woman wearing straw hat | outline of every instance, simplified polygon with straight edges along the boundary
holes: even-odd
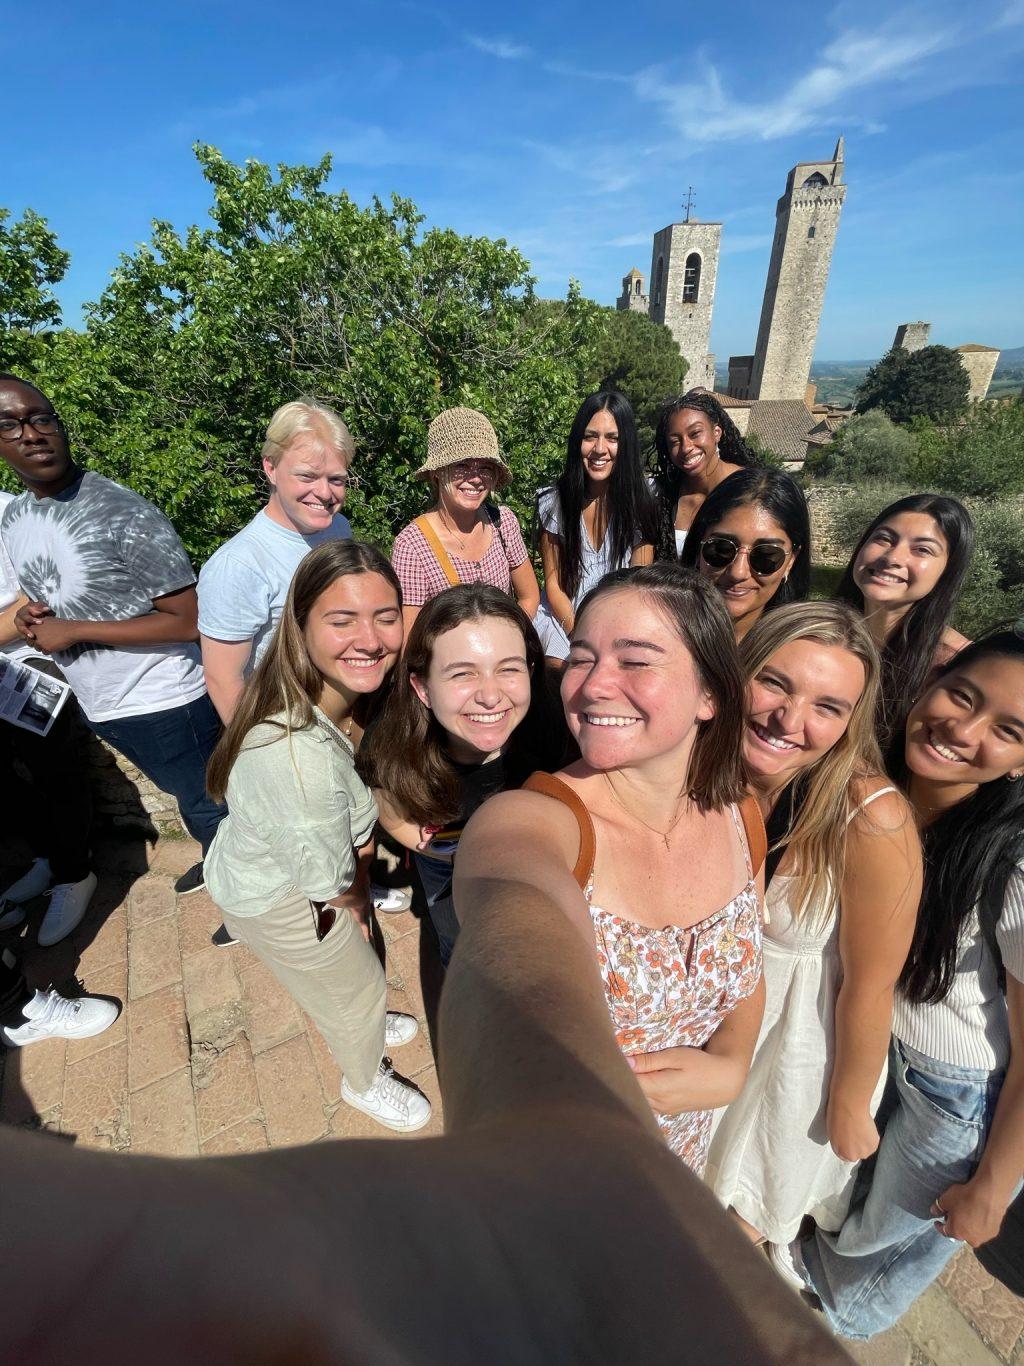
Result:
[[[444,410],[429,424],[427,458],[413,478],[430,481],[435,498],[432,507],[399,533],[392,549],[392,562],[402,586],[406,633],[424,604],[446,588],[457,583],[488,583],[515,597],[531,620],[539,606],[540,590],[518,522],[510,508],[490,503],[490,493],[509,484],[513,475],[500,456],[496,433],[484,413],[463,406]]]

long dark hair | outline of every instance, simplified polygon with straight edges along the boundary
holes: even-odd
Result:
[[[624,568],[607,575],[583,599],[576,614],[576,632],[588,609],[603,596],[616,591],[632,591],[655,602],[691,654],[702,687],[715,705],[714,716],[700,723],[690,762],[689,795],[702,811],[718,811],[741,797],[744,789],[742,758],[745,686],[731,621],[718,593],[708,581],[676,564],[660,562],[634,569]]]
[[[882,679],[877,726],[882,752],[899,761],[892,739],[903,729],[910,709],[923,692],[973,554],[974,538],[973,522],[967,509],[955,498],[931,494],[916,494],[899,499],[881,512],[866,529],[853,552],[834,595],[837,600],[848,602],[864,612],[864,597],[853,576],[854,565],[863,548],[880,526],[901,513],[925,513],[934,519],[948,545],[948,560],[942,575],[930,594],[911,606],[881,651]]]
[[[901,990],[910,1001],[921,1004],[939,1002],[948,994],[955,976],[963,926],[976,906],[988,944],[994,944],[994,928],[1002,912],[1009,878],[1024,855],[1024,779],[1013,781],[1001,778],[980,785],[975,793],[942,814],[922,832],[925,863],[923,894],[911,950],[900,979]],[[960,671],[981,660],[997,656],[1024,665],[1024,639],[1013,630],[999,630],[967,646],[941,668],[938,679],[955,670]],[[898,777],[904,780],[909,776],[904,757]]]
[[[701,506],[689,530],[680,559],[684,567],[697,568],[701,543],[710,530],[733,508],[752,505],[762,509],[783,529],[796,549],[796,554],[789,574],[766,605],[765,612],[792,602],[804,601],[809,594],[811,559],[809,512],[805,496],[791,476],[775,468],[764,467],[743,469],[730,476],[715,488]]]
[[[676,508],[682,490],[684,475],[671,459],[668,442],[668,427],[670,419],[677,413],[685,409],[700,411],[721,429],[722,435],[719,444],[719,454],[723,461],[745,467],[758,465],[756,457],[743,440],[737,428],[720,403],[711,393],[701,390],[692,390],[666,401],[660,409],[655,434],[655,494],[658,506],[658,525],[655,559],[678,561],[674,535]]]
[[[443,824],[456,818],[461,810],[458,772],[446,746],[446,733],[412,687],[411,677],[428,675],[436,640],[464,622],[497,618],[511,624],[523,635],[532,696],[526,716],[510,737],[504,756],[506,787],[517,788],[538,767],[551,772],[566,760],[567,731],[547,676],[542,645],[529,617],[516,602],[501,590],[484,583],[452,585],[425,604],[412,626],[391,694],[357,755],[357,770],[368,785],[382,789],[404,817],[419,824]]]
[[[230,772],[250,730],[262,722],[272,722],[284,735],[310,726],[314,709],[323,689],[324,678],[310,657],[304,633],[311,612],[318,598],[340,578],[354,574],[379,574],[394,590],[399,611],[402,605],[402,589],[390,562],[373,545],[347,540],[331,540],[310,551],[301,562],[290,585],[282,614],[265,654],[247,682],[234,715],[213,752],[207,766],[207,788],[214,800],[224,800]],[[391,672],[375,697],[360,701],[357,713],[364,722],[380,698],[389,691],[395,671]],[[284,722],[273,719],[283,712]]]
[[[617,566],[627,564],[638,537],[641,542],[653,542],[656,528],[654,503],[644,476],[633,410],[626,396],[610,389],[589,395],[580,406],[569,431],[565,466],[555,486],[559,515],[559,574],[562,590],[573,600],[579,589],[582,572],[582,516],[586,491],[586,473],[581,452],[583,436],[596,412],[608,411],[616,422],[618,433],[617,454],[608,481],[606,507],[607,523],[605,535],[610,544],[612,562]]]

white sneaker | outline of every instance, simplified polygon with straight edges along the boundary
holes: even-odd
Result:
[[[342,1099],[351,1106],[363,1112],[390,1129],[401,1132],[413,1132],[428,1124],[432,1113],[430,1101],[411,1084],[401,1079],[394,1073],[389,1059],[385,1057],[381,1062],[377,1077],[370,1089],[362,1093],[356,1093],[345,1078],[342,1083]]]
[[[794,1289],[800,1292],[808,1291],[808,1284],[802,1273],[797,1240],[789,1244],[767,1243],[766,1248],[768,1259],[781,1278]]]
[[[23,904],[41,895],[51,886],[51,870],[48,861],[44,859],[35,859],[29,870],[0,894],[0,930],[12,928],[21,923],[25,918]]]
[[[411,892],[405,889],[395,888],[387,888],[371,884],[371,896],[374,908],[378,912],[390,914],[407,911],[411,905]]]
[[[49,905],[40,927],[37,942],[41,947],[48,947],[62,940],[76,928],[84,917],[97,886],[97,878],[93,872],[84,879],[75,883],[57,884],[51,891]]]
[[[87,996],[73,999],[64,998],[55,989],[45,993],[36,991],[34,998],[23,1006],[24,1024],[0,1028],[0,1035],[8,1046],[23,1046],[49,1038],[83,1039],[100,1034],[116,1021],[120,1012],[119,1006],[112,1001]]]
[[[385,1042],[385,1047],[390,1048],[399,1047],[412,1041],[417,1035],[419,1031],[419,1026],[415,1017],[406,1013],[388,1011],[386,1015]]]

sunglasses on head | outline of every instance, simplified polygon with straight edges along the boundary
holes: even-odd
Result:
[[[715,570],[723,569],[733,562],[743,547],[734,538],[724,535],[712,535],[705,538],[700,545],[700,556],[708,567]],[[756,543],[747,550],[750,571],[757,577],[768,577],[778,572],[785,562],[789,552],[779,545],[768,543]]]

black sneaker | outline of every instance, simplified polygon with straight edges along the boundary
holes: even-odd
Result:
[[[204,888],[205,884],[203,863],[200,861],[191,867],[177,879],[174,885],[175,892],[180,895],[186,895]]]
[[[211,937],[211,942],[218,947],[228,947],[237,944],[239,941],[233,937],[226,927],[223,923]]]

